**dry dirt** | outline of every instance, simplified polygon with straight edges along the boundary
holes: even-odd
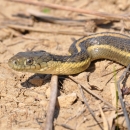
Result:
[[[10,58],[17,53],[22,51],[22,52],[30,50],[45,50],[52,53],[57,54],[61,54],[65,55],[68,54],[68,47],[72,44],[73,40],[83,36],[52,33],[48,33],[29,31],[22,29],[13,29],[8,27],[8,25],[14,25],[29,26],[36,28],[58,30],[66,30],[70,32],[86,31],[88,33],[104,32],[105,31],[110,32],[108,31],[120,32],[123,25],[128,27],[130,26],[129,22],[125,22],[122,26],[122,22],[116,22],[100,25],[90,26],[91,22],[83,26],[70,26],[50,23],[41,21],[32,17],[26,18],[18,16],[18,14],[23,14],[28,16],[27,9],[35,10],[45,12],[50,15],[63,18],[80,19],[88,18],[89,19],[97,17],[98,16],[84,15],[68,11],[59,10],[36,6],[1,0],[0,3],[0,130],[38,130],[42,129],[45,124],[49,100],[50,90],[50,78],[46,81],[43,80],[46,75],[35,75],[31,73],[23,72],[17,72],[11,69],[7,64],[9,59]],[[68,129],[77,130],[95,130],[93,129],[99,130],[101,129],[90,113],[85,104],[79,87],[78,85],[66,76],[59,76],[59,86],[58,95],[59,105],[56,105],[56,108],[54,118],[54,126],[55,130],[64,130]],[[104,60],[99,60],[92,63],[86,71],[74,76],[75,80],[81,83],[85,87],[89,89],[94,93],[100,96],[109,103],[116,107],[116,102],[114,102],[113,96],[115,92],[116,83],[119,78],[124,70],[119,71],[114,77],[114,71],[123,67],[116,63],[110,63],[110,61]],[[109,13],[124,14],[130,11],[130,2],[127,0],[109,0],[109,2],[100,0],[89,0],[85,1],[83,0],[79,1],[75,0],[46,0],[46,2],[70,6],[89,10],[106,12]],[[121,113],[121,109],[117,113],[103,102],[85,91],[84,92],[85,96],[90,108],[94,113],[99,123],[104,129],[103,124],[104,120],[101,115],[101,110],[100,112],[99,107],[101,107],[107,120],[108,120],[111,126],[113,120],[117,115]],[[118,119],[117,123],[125,127],[127,127],[122,114]],[[125,100],[127,103],[128,110],[130,106],[130,95],[125,96]],[[130,35],[128,30],[122,33]],[[130,83],[128,79],[126,86],[130,87],[129,86]],[[117,106],[120,108],[120,102]],[[102,76],[106,74],[109,75]],[[43,82],[43,85],[40,83]],[[113,72],[110,74],[108,73]]]

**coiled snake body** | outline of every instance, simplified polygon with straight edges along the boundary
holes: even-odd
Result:
[[[119,63],[126,66],[130,63],[130,37],[119,33],[105,32],[103,33],[99,33],[90,35],[82,38],[76,41],[70,46],[69,51],[71,55],[66,56],[50,54],[50,53],[43,51],[22,52],[20,52],[12,57],[8,62],[9,66],[15,70],[35,73],[50,74],[67,75],[79,73],[87,69],[90,64],[93,60],[100,59],[108,59]]]

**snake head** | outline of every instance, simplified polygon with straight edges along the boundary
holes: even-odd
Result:
[[[10,59],[9,58],[8,65],[13,69],[19,71],[31,72],[35,73],[39,73],[41,68],[46,68],[47,66],[47,62],[51,61],[52,59],[51,54],[48,53],[44,51],[35,51],[31,52],[20,52],[15,55]]]

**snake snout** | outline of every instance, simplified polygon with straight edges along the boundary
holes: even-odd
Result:
[[[10,60],[9,58],[8,65],[12,68],[14,68],[17,64],[18,66],[18,61],[17,60],[13,60],[12,57]]]

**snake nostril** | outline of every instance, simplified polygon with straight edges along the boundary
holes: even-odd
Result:
[[[15,60],[14,59],[13,64],[17,65],[19,63]]]

